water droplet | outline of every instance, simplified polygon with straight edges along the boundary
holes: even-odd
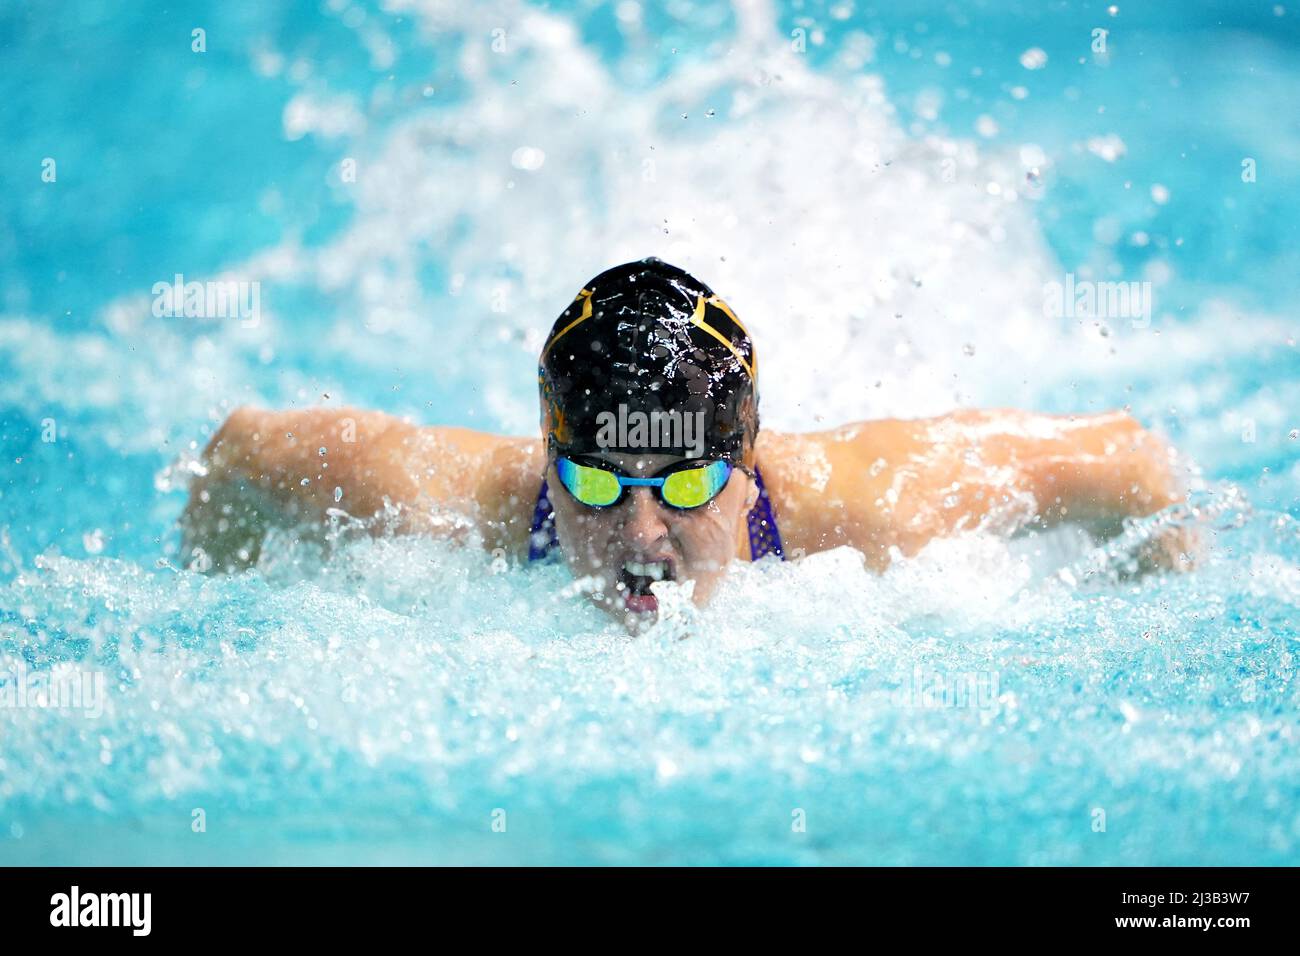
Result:
[[[1043,68],[1048,61],[1048,57],[1045,51],[1037,47],[1026,49],[1019,58],[1021,64],[1025,69],[1032,70],[1037,70]]]
[[[528,146],[522,146],[513,151],[511,158],[511,163],[514,168],[526,171],[535,171],[541,168],[545,161],[545,152],[539,148]]]

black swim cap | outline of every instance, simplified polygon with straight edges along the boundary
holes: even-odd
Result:
[[[654,257],[612,268],[590,280],[555,323],[538,362],[544,430],[552,454],[591,454],[599,451],[646,452],[721,459],[752,470],[758,423],[755,355],[751,338],[727,305],[698,279]]]

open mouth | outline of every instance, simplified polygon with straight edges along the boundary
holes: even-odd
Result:
[[[658,601],[649,588],[654,581],[675,580],[675,569],[672,560],[666,558],[650,561],[626,561],[621,568],[618,577],[618,589],[623,595],[623,601],[625,609],[634,613],[651,613],[657,611]]]

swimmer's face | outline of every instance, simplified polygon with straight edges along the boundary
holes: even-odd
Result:
[[[698,605],[708,600],[738,552],[742,522],[758,496],[756,486],[746,473],[734,468],[724,489],[705,505],[684,511],[663,505],[651,487],[629,487],[622,502],[608,508],[594,508],[581,504],[563,487],[552,462],[547,475],[557,534],[567,562],[576,577],[591,577],[599,583],[590,592],[595,603],[631,624],[654,618],[658,602],[647,586],[654,578],[695,582],[693,597]],[[670,455],[603,452],[593,457],[605,459],[632,477],[649,477],[684,459]]]

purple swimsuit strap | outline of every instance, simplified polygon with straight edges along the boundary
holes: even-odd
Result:
[[[559,543],[555,528],[553,509],[549,501],[547,480],[543,479],[535,507],[529,537],[529,561],[541,561],[559,556]]]
[[[758,499],[747,517],[749,539],[751,550],[751,559],[755,561],[768,555],[774,555],[784,561],[784,552],[771,501],[759,470],[755,467],[754,476],[758,491]]]
[[[758,500],[747,516],[747,526],[752,560],[758,560],[768,555],[774,555],[784,561],[784,552],[771,501],[760,473],[756,467],[754,475],[758,491]],[[549,498],[548,483],[544,480],[540,489],[531,524],[529,542],[529,561],[541,561],[559,557],[559,542],[555,531],[554,514]]]

